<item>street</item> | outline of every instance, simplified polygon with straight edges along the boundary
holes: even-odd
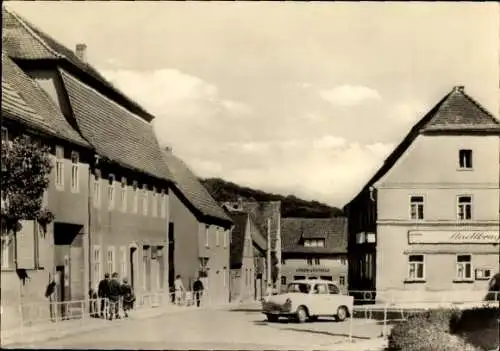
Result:
[[[335,344],[346,342],[349,334],[349,321],[338,323],[329,318],[312,323],[299,324],[291,322],[268,323],[261,313],[254,311],[202,310],[193,310],[175,314],[165,315],[145,320],[131,320],[109,321],[116,324],[107,328],[70,336],[33,345],[23,345],[23,347],[50,348],[105,349],[109,348],[132,349],[267,349],[295,349],[326,348]],[[382,327],[362,319],[354,319],[353,324],[353,341],[364,340],[379,336]]]

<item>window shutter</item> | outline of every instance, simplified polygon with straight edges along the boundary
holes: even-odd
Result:
[[[34,220],[29,221],[21,221],[22,227],[21,231],[17,233],[17,260],[18,264],[17,268],[28,269],[35,269],[35,229]]]

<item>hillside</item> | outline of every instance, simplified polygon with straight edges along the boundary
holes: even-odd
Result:
[[[300,199],[292,195],[286,196],[268,193],[263,191],[241,186],[231,182],[218,178],[211,178],[207,179],[199,179],[208,191],[218,202],[231,201],[237,201],[239,197],[245,200],[268,201],[276,201],[281,200],[282,204],[282,217],[322,218],[335,217],[343,215],[342,210],[338,208],[329,206],[316,201],[308,201]]]

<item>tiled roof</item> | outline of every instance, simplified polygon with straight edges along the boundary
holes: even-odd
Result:
[[[229,224],[233,221],[229,217],[213,198],[201,183],[196,176],[182,160],[174,155],[171,151],[167,151],[163,150],[163,159],[175,183],[175,185],[191,205],[203,215],[206,221],[213,218],[225,221]]]
[[[239,209],[250,214],[259,228],[262,234],[267,238],[268,219],[271,220],[270,232],[271,236],[271,249],[275,250],[276,239],[279,231],[280,220],[281,216],[281,201],[258,202],[256,201],[242,201],[238,202],[225,202],[223,205],[230,210]]]
[[[40,60],[44,59],[53,60],[63,60],[76,67],[119,96],[122,101],[136,113],[150,122],[154,117],[142,107],[128,97],[106,79],[93,67],[89,64],[79,59],[74,52],[66,47],[20,16],[2,7],[3,26],[2,41],[2,46],[8,48],[9,54],[12,58],[26,60]]]
[[[495,130],[500,131],[500,122],[491,115],[488,111],[472,98],[464,92],[462,87],[455,87],[446,97],[432,114],[430,119],[424,126],[423,131],[444,130],[466,130],[470,129],[477,130]]]
[[[17,115],[18,118],[22,118],[25,123],[61,138],[82,146],[90,146],[72,127],[67,121],[59,108],[55,103],[38,84],[21,70],[8,56],[6,52],[2,50],[2,94],[4,91],[4,84],[6,83],[5,89],[14,91],[18,96],[22,98],[30,109],[36,113]],[[9,107],[8,99],[12,99],[13,95],[7,91],[7,95],[2,97],[2,109],[4,109],[4,99]],[[13,104],[10,104],[11,109]]]
[[[321,219],[315,218],[285,218],[281,220],[282,249],[283,253],[347,253],[347,219],[344,217],[336,217],[334,218]],[[325,247],[304,247],[302,243],[304,239],[315,239],[325,239]]]
[[[234,225],[231,236],[230,255],[230,267],[233,269],[241,267],[243,258],[244,247],[245,241],[245,236],[248,220],[248,214],[243,212],[234,212],[230,214],[233,221]]]
[[[344,211],[348,210],[349,204],[386,174],[406,151],[419,134],[431,132],[446,132],[463,133],[475,131],[498,134],[500,131],[500,122],[482,106],[471,97],[465,93],[463,87],[455,87],[443,98],[422,118],[416,123],[405,137],[387,158],[375,174],[366,184],[363,188],[349,203],[344,206]]]
[[[63,70],[60,70],[62,80],[68,94],[70,104],[79,129],[84,137],[93,145],[99,154],[127,168],[147,173],[152,176],[161,179],[170,179],[169,172],[165,165],[160,148],[151,124],[134,115],[127,110],[101,94],[92,88],[84,84]]]
[[[43,126],[48,128],[48,126],[40,115],[34,111],[13,87],[8,84],[6,80],[2,76],[2,83],[1,87],[2,89],[1,104],[2,112],[21,119],[26,122],[31,123],[42,124]]]

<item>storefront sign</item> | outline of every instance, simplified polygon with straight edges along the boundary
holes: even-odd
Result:
[[[498,244],[500,239],[499,231],[408,231],[408,240],[410,244],[483,244]]]
[[[299,273],[328,273],[331,271],[327,268],[297,268],[296,272]]]

